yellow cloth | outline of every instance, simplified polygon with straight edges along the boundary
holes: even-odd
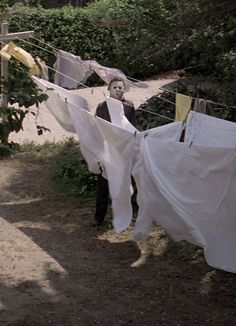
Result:
[[[12,56],[29,68],[29,70],[30,74],[37,75],[40,73],[39,69],[33,58],[30,53],[17,46],[12,42],[10,42],[2,48],[0,52],[0,55],[9,60]]]
[[[191,106],[192,98],[188,96],[177,93],[176,94],[176,108],[175,117],[175,121],[185,121],[186,119]]]

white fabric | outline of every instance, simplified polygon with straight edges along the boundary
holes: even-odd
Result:
[[[90,61],[85,61],[81,60],[80,56],[77,56],[62,50],[59,50],[58,53],[56,62],[54,66],[55,66],[56,71],[54,79],[54,84],[70,89],[76,89],[82,83],[86,82],[87,78],[92,75],[93,71],[90,68]]]
[[[137,135],[136,140],[135,152],[133,155],[135,159],[135,163],[132,170],[132,174],[136,182],[137,190],[138,188],[137,197],[137,201],[139,205],[139,209],[138,218],[136,222],[135,227],[134,237],[138,240],[144,238],[149,231],[154,221],[153,214],[146,214],[145,210],[150,206],[150,212],[156,212],[156,207],[163,202],[161,200],[159,204],[158,196],[154,202],[154,209],[152,203],[149,199],[148,194],[155,196],[155,188],[154,190],[150,187],[151,183],[149,183],[148,172],[143,161],[144,160],[142,147],[140,147],[140,143],[147,137],[153,137],[156,139],[162,139],[172,141],[178,141],[180,138],[182,130],[182,121],[170,123],[159,127],[150,129],[141,133]]]
[[[104,137],[100,128],[97,123],[97,118],[91,113],[84,110],[79,109],[72,105],[68,101],[67,107],[70,114],[77,133],[79,138],[81,151],[88,165],[89,170],[94,173],[97,174],[101,173],[100,168],[100,161],[102,165],[104,155],[107,150],[107,146],[104,141]],[[103,176],[106,177],[106,175]]]
[[[106,99],[107,105],[111,120],[112,123],[118,126],[131,132],[134,132],[138,130],[128,121],[128,120],[124,114],[124,108],[122,102],[117,100],[113,98],[107,97]]]
[[[185,141],[189,144],[194,143],[194,144],[214,146],[221,147],[231,148],[235,148],[236,144],[236,123],[213,117],[207,115],[192,111],[190,111],[188,117],[186,126],[185,137]]]
[[[57,59],[54,65],[56,71],[54,79],[54,84],[70,89],[76,89],[81,83],[85,83],[88,78],[95,72],[106,84],[109,84],[111,80],[115,77],[122,78],[127,86],[132,86],[142,88],[146,88],[149,86],[145,83],[140,81],[130,81],[121,70],[114,68],[105,67],[98,63],[94,60],[82,60],[80,56],[77,56],[62,50],[58,51]]]
[[[99,166],[100,165],[104,171],[103,176],[108,179],[110,195],[112,199],[113,219],[113,224],[115,231],[120,232],[128,227],[132,218],[132,211],[130,187],[131,184],[130,173],[132,165],[132,150],[135,140],[133,133],[118,127],[84,110],[77,109],[68,102],[67,105],[80,140],[81,150],[88,164],[90,171],[96,173],[100,173]]]
[[[88,106],[88,102],[83,98],[77,94],[71,93],[70,91],[63,89],[63,88],[45,80],[32,76],[33,80],[42,91],[49,96],[45,104],[48,109],[52,114],[58,122],[66,131],[71,132],[76,132],[70,115],[67,108],[66,102],[69,102],[76,107],[83,108],[81,109],[89,110]]]
[[[130,86],[142,88],[146,88],[149,86],[143,82],[139,81],[135,82],[130,81],[122,71],[118,69],[114,68],[105,67],[93,60],[91,60],[90,63],[91,69],[93,69],[96,74],[107,84],[109,84],[112,79],[116,77],[119,78],[121,78],[124,82],[127,89],[129,85]]]
[[[104,136],[104,140],[107,145],[107,150],[106,154],[103,158],[102,164],[104,166],[109,184],[109,190],[112,201],[113,219],[113,224],[115,231],[119,232],[124,230],[129,226],[132,219],[131,188],[131,174],[133,155],[136,139],[134,133],[116,126],[109,122],[97,117],[97,122],[101,129]]]
[[[166,141],[148,135],[146,138],[142,137],[139,158],[134,170],[134,175],[139,191],[139,214],[134,233],[136,239],[142,239],[150,228],[153,222],[159,223],[170,235],[175,240],[185,240],[203,247],[206,260],[211,266],[236,273],[236,211],[235,207],[236,195],[236,152],[231,149],[194,145],[190,147],[185,143]]]

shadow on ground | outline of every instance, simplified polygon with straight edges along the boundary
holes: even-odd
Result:
[[[140,264],[134,264],[141,256],[140,246],[132,240],[132,229],[120,234],[114,234],[108,226],[98,230],[91,228],[90,224],[93,217],[94,203],[81,204],[79,199],[63,196],[54,192],[47,167],[35,164],[21,165],[13,160],[10,174],[1,185],[0,215],[2,219],[1,236],[1,262],[2,270],[0,276],[0,326],[36,326],[55,325],[59,326],[126,325],[151,325],[233,325],[236,321],[236,294],[235,275],[213,269],[207,265],[202,257],[197,259],[180,255],[180,249],[173,253],[173,242],[166,237],[164,250],[145,261],[140,260]],[[0,162],[3,173],[7,173],[9,166]],[[153,232],[152,237],[159,236],[157,227]]]

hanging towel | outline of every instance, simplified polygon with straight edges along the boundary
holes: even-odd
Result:
[[[176,94],[176,110],[175,121],[185,121],[187,117],[187,115],[189,111],[191,106],[192,98],[188,96],[177,93]]]
[[[39,75],[40,72],[38,67],[30,53],[17,46],[12,42],[10,42],[7,44],[1,49],[0,54],[2,56],[8,60],[10,60],[12,56],[19,61],[29,68],[29,73],[33,75]]]
[[[90,69],[90,61],[85,61],[81,60],[80,56],[77,56],[62,50],[59,50],[58,53],[56,63],[53,65],[56,71],[54,79],[55,84],[68,89],[76,89],[81,83],[85,83],[88,77],[93,74],[93,70]]]

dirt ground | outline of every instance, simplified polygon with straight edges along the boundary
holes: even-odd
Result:
[[[234,274],[216,270],[207,265],[202,255],[186,254],[187,247],[183,246],[174,251],[173,244],[157,226],[153,229],[150,241],[153,247],[153,255],[147,258],[143,253],[143,246],[132,240],[132,227],[127,231],[120,234],[113,233],[109,223],[99,230],[91,227],[95,203],[81,203],[79,199],[61,195],[55,189],[47,166],[43,164],[27,162],[19,155],[9,159],[0,161],[0,326],[43,326],[47,325],[64,326],[92,326],[96,325],[107,326],[130,325],[138,326],[179,325],[236,325],[236,279]]]
[[[144,259],[143,248],[132,239],[132,227],[126,232],[119,234],[114,233],[108,224],[101,229],[93,229],[90,224],[93,218],[94,204],[81,204],[78,199],[63,196],[54,190],[47,166],[23,161],[20,157],[0,161],[0,276],[0,326],[36,326],[53,325],[57,326],[122,325],[177,325],[236,325],[236,294],[235,275],[214,269],[207,265],[203,257],[181,256],[180,250],[175,254],[170,240],[165,237],[163,243],[163,231],[156,227],[150,236],[160,242],[160,248],[155,251],[151,257]]]

